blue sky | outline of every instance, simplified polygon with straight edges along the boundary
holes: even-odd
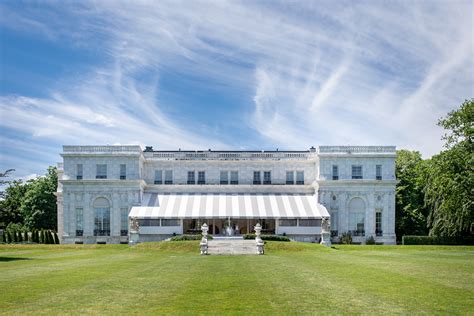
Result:
[[[389,145],[421,151],[426,158],[442,150],[441,129],[435,125],[438,119],[474,95],[474,66],[473,1],[467,1],[97,1],[7,1],[0,2],[0,170],[16,168],[15,177],[28,177],[45,172],[46,168],[60,160],[59,153],[63,144],[129,144],[152,145],[157,149],[276,149],[303,150],[315,145]]]

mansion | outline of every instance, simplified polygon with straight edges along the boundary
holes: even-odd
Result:
[[[294,240],[311,242],[320,240],[322,219],[330,219],[330,229],[333,242],[337,242],[343,233],[350,233],[354,242],[364,243],[371,235],[378,243],[395,244],[395,165],[396,151],[394,146],[321,146],[301,151],[221,151],[155,150],[151,147],[129,146],[63,146],[63,162],[59,164],[57,201],[58,209],[58,232],[62,243],[129,243],[131,223],[138,232],[138,242],[157,241],[181,234],[199,233],[202,224],[207,223],[211,235],[237,236],[253,232],[253,227],[260,222],[263,234],[285,235]]]

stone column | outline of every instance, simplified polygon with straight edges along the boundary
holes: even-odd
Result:
[[[372,236],[375,238],[375,196],[374,198],[375,193],[371,192],[373,193],[371,193],[367,195],[368,205],[366,209],[365,216],[366,217],[365,224],[365,238]]]
[[[85,238],[92,236],[93,236],[94,224],[94,215],[92,203],[91,198],[91,194],[89,193],[85,193],[84,196],[83,217],[84,215],[83,224],[84,234],[83,234]]]

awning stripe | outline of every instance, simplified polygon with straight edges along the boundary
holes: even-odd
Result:
[[[145,193],[143,197],[143,206],[136,206],[131,209],[129,216],[144,218],[260,218],[321,218],[329,215],[325,207],[317,203],[317,199],[315,195],[301,194],[224,194],[210,193],[206,194],[196,193],[189,194],[177,193]]]

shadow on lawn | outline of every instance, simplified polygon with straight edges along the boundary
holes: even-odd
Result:
[[[33,259],[29,258],[13,257],[0,257],[0,262],[5,262],[21,260],[31,260]]]

